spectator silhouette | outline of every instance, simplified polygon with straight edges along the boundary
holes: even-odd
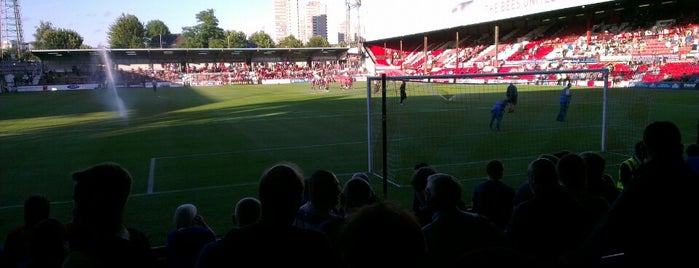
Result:
[[[415,182],[419,184],[417,188],[414,187],[417,185],[412,185],[413,183],[413,177],[418,170],[423,167],[431,167],[430,165],[424,162],[419,162],[414,165],[413,170],[412,168],[413,173],[411,176],[411,184],[413,187],[415,192],[419,188],[421,192],[419,193],[420,197],[418,197],[418,193],[416,192],[415,193],[413,199],[413,210],[417,205],[418,207],[424,203],[423,198],[424,200],[424,186],[427,186],[426,185],[426,179],[424,182],[424,185],[422,181]],[[421,189],[420,186],[423,186]]]
[[[531,199],[534,195],[531,188],[528,180],[523,183],[520,186],[517,190],[513,199],[513,207],[515,207],[523,202]],[[560,155],[564,155],[568,151],[563,151],[553,154],[548,153],[539,155],[539,158],[544,158],[549,160],[556,165],[559,161],[559,157],[556,154]]]
[[[472,211],[484,216],[488,218],[503,231],[510,218],[512,212],[515,193],[514,189],[501,181],[503,176],[504,168],[502,161],[498,160],[490,160],[486,166],[486,172],[488,176],[487,180],[476,185],[473,191],[472,200],[473,204]]]
[[[697,174],[699,174],[699,145],[697,144],[691,144],[689,145],[688,145],[685,152],[686,152],[686,156],[685,161],[693,172]]]
[[[568,154],[560,159],[557,166],[557,173],[561,183],[571,196],[577,200],[583,207],[587,211],[590,218],[595,223],[603,217],[609,211],[609,204],[607,200],[600,196],[590,194],[588,190],[588,181],[585,161],[579,154]]]
[[[647,125],[643,133],[643,140],[646,146],[648,157],[638,170],[637,175],[624,189],[606,216],[588,238],[577,256],[582,256],[590,263],[599,263],[601,256],[621,252],[624,256],[614,261],[629,267],[636,265],[661,265],[665,267],[696,266],[698,262],[695,248],[679,241],[699,241],[699,220],[693,213],[699,204],[695,196],[699,185],[699,177],[693,174],[683,159],[683,147],[680,131],[674,123],[669,121],[657,121]],[[573,263],[581,263],[581,259],[574,259]]]
[[[427,264],[436,267],[445,267],[455,265],[461,255],[474,250],[490,247],[499,247],[506,246],[503,230],[497,227],[492,221],[478,214],[461,210],[459,206],[463,189],[460,182],[451,175],[440,173],[428,176],[428,183],[426,189],[426,203],[435,211],[433,221],[422,228],[424,233],[427,247]]]
[[[360,178],[364,180],[368,183],[371,183],[369,176],[366,173],[362,172],[356,172],[350,177],[353,178]]]
[[[340,249],[342,258],[346,267],[425,267],[424,259],[426,252],[425,240],[419,223],[413,214],[399,205],[388,201],[382,201],[360,208],[347,222],[340,237]]]
[[[341,190],[339,185],[339,181],[334,173],[326,170],[316,170],[310,177],[308,186],[310,200],[304,204],[299,208],[294,221],[294,225],[300,228],[318,231],[326,234],[334,242],[340,228],[344,222],[344,218],[336,214],[337,206],[339,202]]]
[[[309,201],[302,205],[299,209],[293,224],[300,228],[321,231],[321,226],[329,221],[341,220],[342,219],[333,213],[339,201],[341,190],[339,185],[339,181],[334,173],[326,170],[318,170],[311,175],[307,185],[309,196]]]
[[[625,160],[620,164],[619,169],[619,175],[618,180],[616,185],[618,189],[622,190],[627,183],[632,179],[635,173],[641,165],[645,160],[646,156],[646,152],[645,145],[642,141],[638,141],[634,147],[634,154],[629,158]]]
[[[427,178],[431,175],[437,173],[436,169],[428,165],[424,165],[426,166],[421,166],[414,170],[411,180],[411,185],[413,188],[414,195],[412,208],[413,212],[422,226],[426,225],[432,221],[432,217],[433,211],[426,205],[425,200],[425,188],[427,184]]]
[[[554,158],[546,154],[542,155],[542,157],[546,158],[553,161],[555,159],[554,164],[558,164],[556,163],[563,157],[569,154],[574,153],[568,150],[562,150],[554,153],[552,154],[556,157]]]
[[[358,178],[359,178],[366,181],[369,185],[371,190],[372,196],[372,202],[377,202],[379,197],[376,194],[373,188],[372,186],[371,188],[371,182],[370,178],[368,174],[363,172],[355,172],[351,177],[351,179]]]
[[[244,197],[239,200],[236,204],[232,218],[233,225],[237,227],[243,227],[254,223],[259,220],[261,207],[260,201],[256,198],[252,197]]]
[[[24,262],[29,258],[29,251],[30,239],[36,225],[40,222],[50,217],[50,204],[48,199],[42,194],[33,194],[26,198],[23,205],[24,213],[24,224],[9,232],[6,236],[3,253],[0,257],[0,266],[5,267],[15,267]]]
[[[347,181],[344,185],[341,195],[341,202],[340,215],[346,218],[353,214],[360,208],[378,201],[370,184],[366,181],[360,178],[355,177]]]
[[[261,175],[258,192],[261,208],[260,220],[250,225],[231,229],[223,238],[216,242],[208,244],[200,253],[196,267],[262,267],[275,266],[282,263],[291,267],[339,267],[340,263],[336,250],[332,248],[330,241],[320,232],[298,228],[292,224],[294,220],[302,201],[304,190],[304,179],[300,168],[292,163],[284,162],[273,165]]]
[[[531,187],[528,181],[524,181],[519,187],[516,191],[512,202],[513,208],[524,202],[533,198],[533,194],[531,188]]]
[[[175,268],[192,268],[196,261],[199,251],[207,244],[216,240],[215,234],[209,227],[198,213],[196,206],[192,204],[182,204],[176,209],[174,217],[175,229],[168,232],[166,246],[168,267]]]
[[[489,247],[487,248],[479,249],[465,253],[459,259],[456,265],[450,267],[488,268],[497,267],[503,267],[532,268],[536,266],[535,260],[519,251],[509,247]]]
[[[71,175],[75,182],[73,194],[74,201],[72,231],[69,236],[70,251],[64,263],[64,267],[153,267],[155,260],[151,252],[151,245],[144,233],[134,228],[126,227],[124,218],[126,204],[131,191],[132,177],[130,173],[116,162],[104,162],[80,171],[75,172]]]
[[[620,191],[616,186],[610,175],[604,173],[606,165],[606,161],[599,153],[592,151],[586,151],[579,154],[582,159],[584,160],[586,169],[587,176],[588,192],[592,195],[600,196],[606,200],[610,205],[615,201],[618,196]]]
[[[592,223],[582,206],[566,192],[558,182],[555,164],[544,158],[538,158],[530,163],[528,170],[528,179],[535,197],[522,203],[515,208],[506,232],[516,249],[534,258],[539,266],[551,266],[555,265],[559,256],[570,250],[575,249],[589,231]]]
[[[30,239],[29,248],[29,259],[19,266],[23,268],[60,268],[68,251],[67,244],[67,232],[64,224],[57,220],[52,218],[47,218],[36,224],[32,235]]]

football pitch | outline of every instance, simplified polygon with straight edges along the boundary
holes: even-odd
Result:
[[[172,221],[175,208],[183,203],[193,203],[218,235],[224,234],[232,225],[230,216],[236,202],[244,196],[257,196],[257,182],[264,169],[280,161],[299,163],[306,176],[319,169],[331,170],[343,183],[356,171],[368,172],[367,105],[365,83],[355,83],[355,89],[343,91],[334,86],[329,92],[311,91],[309,84],[163,88],[156,92],[142,88],[119,89],[117,93],[106,90],[41,92],[0,95],[0,229],[1,238],[10,230],[22,224],[22,203],[31,193],[44,193],[52,202],[51,216],[64,222],[70,221],[72,205],[71,196],[73,184],[70,173],[104,161],[115,161],[127,168],[134,177],[132,195],[127,204],[126,224],[145,231],[154,245],[164,244],[167,231],[175,227]],[[493,158],[514,159],[526,152],[547,153],[551,148],[540,145],[541,133],[514,129],[503,131],[517,139],[492,138],[502,134],[488,131],[489,109],[495,98],[504,94],[504,87],[482,93],[469,104],[482,106],[485,115],[464,120],[452,114],[445,115],[455,122],[476,122],[456,130],[462,132],[476,132],[485,139],[497,139],[498,150],[482,148],[468,156],[476,166],[462,169],[448,169],[449,165],[459,165],[430,159],[429,147],[414,148],[403,142],[398,169],[404,172],[385,188],[380,178],[375,176],[373,181],[376,192],[400,203],[409,209],[413,192],[408,183],[411,164],[422,162],[444,164],[437,167],[464,181],[464,200],[468,202],[474,184],[485,179],[485,161]],[[643,121],[672,120],[681,128],[685,143],[696,142],[699,105],[699,91],[671,90],[659,91],[643,89],[653,96]],[[401,120],[402,137],[431,131],[430,137],[456,147],[463,135],[437,135],[438,129],[424,127],[430,116],[446,117],[420,108],[419,103],[429,103],[435,96],[415,94],[410,96],[401,114],[426,115],[423,120]],[[517,120],[517,116],[551,118],[551,112],[536,108],[523,97],[522,92],[541,90],[533,87],[522,89],[517,113],[504,117],[503,124]],[[520,164],[509,164],[506,159],[506,182],[515,188],[526,179]],[[623,154],[607,155],[608,173],[616,176],[616,163],[627,156]],[[585,100],[585,94],[577,94],[570,112],[577,103],[599,103],[596,97]],[[560,135],[575,145],[581,132]],[[596,132],[582,134],[594,140],[600,140]],[[610,109],[630,109],[611,105]],[[594,122],[599,115],[589,115]]]

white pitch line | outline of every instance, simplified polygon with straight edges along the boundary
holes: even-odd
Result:
[[[231,184],[211,186],[201,187],[190,188],[184,189],[173,190],[154,192],[143,193],[133,194],[129,195],[132,197],[138,197],[156,195],[168,194],[172,193],[193,192],[195,191],[210,190],[228,188],[255,185],[259,184],[259,182],[251,182],[249,183]]]
[[[155,168],[156,158],[151,158],[150,163],[148,179],[148,182],[146,194],[150,194],[153,193],[154,183],[154,178]]]
[[[16,205],[4,206],[0,207],[0,211],[14,209],[23,209],[24,205],[23,204],[20,204]],[[72,200],[68,201],[52,201],[49,203],[53,206],[54,205],[60,205],[65,204],[72,203]]]
[[[352,145],[364,143],[363,141],[361,142],[355,142],[337,143],[317,145],[295,146],[289,147],[269,148],[257,149],[222,152],[202,153],[198,154],[180,155],[172,156],[152,157],[150,160],[149,172],[148,176],[147,189],[143,195],[149,195],[154,194],[155,175],[155,171],[156,161],[160,159],[168,159],[190,157],[201,157],[219,155],[233,154],[254,152],[271,151],[279,150],[300,149],[304,149],[309,148],[330,146],[345,145]],[[171,192],[177,192],[175,191],[168,191]]]
[[[294,146],[284,147],[270,148],[254,149],[233,151],[217,152],[205,153],[191,154],[181,155],[165,156],[155,157],[152,159],[167,159],[189,157],[195,157],[208,156],[221,155],[232,154],[245,153],[256,152],[275,151],[280,150],[303,149],[314,148],[334,146],[343,145],[348,145],[365,144],[367,141],[360,141],[356,142],[347,142],[341,143],[321,144],[310,145]]]

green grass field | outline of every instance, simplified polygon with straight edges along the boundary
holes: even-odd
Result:
[[[519,102],[515,113],[506,113],[502,121],[502,131],[489,130],[490,108],[495,102],[504,98],[506,84],[452,84],[408,82],[409,97],[404,105],[398,105],[398,82],[387,82],[387,97],[388,169],[387,176],[400,185],[408,185],[414,162],[423,161],[437,166],[440,171],[456,175],[462,179],[467,188],[472,186],[471,179],[480,182],[485,175],[484,167],[490,159],[502,159],[506,169],[505,180],[516,186],[524,179],[528,163],[542,153],[600,151],[610,167],[608,173],[617,176],[616,165],[628,157],[636,141],[640,140],[644,127],[653,120],[674,120],[681,129],[686,142],[696,142],[698,114],[690,112],[698,109],[699,91],[668,90],[664,91],[624,88],[610,88],[607,93],[606,117],[603,124],[604,91],[600,88],[574,87],[571,105],[565,122],[554,121],[560,107],[558,100],[562,86],[541,86],[519,85]],[[381,119],[378,114],[374,118],[373,128],[379,130]],[[381,150],[375,150],[375,154],[380,155]],[[374,166],[382,166],[376,160]],[[379,98],[373,98],[375,104]]]
[[[121,89],[117,92],[127,110],[125,118],[119,115],[115,94],[106,90],[0,94],[0,235],[22,224],[22,202],[31,193],[44,193],[52,202],[52,217],[65,222],[70,221],[72,182],[69,173],[103,161],[115,161],[126,167],[133,175],[134,182],[127,209],[127,224],[145,231],[154,245],[164,244],[167,230],[173,228],[172,218],[175,208],[182,203],[193,203],[218,235],[224,234],[231,226],[230,215],[235,204],[243,196],[256,196],[258,178],[264,169],[280,161],[291,161],[300,165],[307,175],[320,168],[335,172],[343,183],[356,171],[368,171],[367,105],[364,84],[356,82],[354,90],[341,91],[334,87],[329,93],[312,93],[307,85],[265,85],[159,89],[157,93],[143,88]],[[470,200],[471,187],[484,178],[485,161],[494,158],[504,158],[508,174],[506,182],[516,188],[524,179],[522,165],[532,160],[529,156],[554,151],[561,142],[547,142],[556,106],[557,89],[532,88],[521,89],[518,112],[504,116],[502,133],[487,131],[488,110],[504,89],[483,89],[465,100],[477,113],[444,113],[445,107],[430,109],[439,105],[453,105],[457,102],[435,101],[435,93],[415,91],[401,111],[395,104],[395,96],[389,95],[390,124],[400,123],[391,127],[393,148],[401,151],[400,155],[390,157],[396,180],[387,186],[387,197],[409,207],[413,190],[406,186],[412,164],[422,161],[433,163],[440,169],[464,180],[464,200]],[[624,125],[635,132],[648,120],[673,120],[680,126],[685,143],[696,142],[699,91],[656,91],[644,90],[652,99],[609,104],[619,111],[642,109],[643,120]],[[595,128],[588,130],[584,126],[598,124],[601,105],[596,96],[585,97],[584,89],[575,93],[579,111],[590,110],[576,116],[571,109],[571,119],[579,118],[585,122],[568,124],[565,132],[555,136],[569,144],[583,144],[569,148],[574,151],[598,149],[598,145],[578,142],[582,135],[599,140],[599,134]],[[616,176],[615,163],[626,155],[608,156],[608,171]],[[554,99],[552,107],[542,108],[535,96]],[[373,184],[378,193],[384,192],[382,182],[377,178]],[[468,150],[468,155],[457,155],[452,159],[441,156]],[[448,89],[436,89],[440,94],[452,96]],[[422,140],[410,138],[420,136],[428,137]],[[447,150],[434,152],[428,148]],[[497,150],[488,147],[497,144]]]

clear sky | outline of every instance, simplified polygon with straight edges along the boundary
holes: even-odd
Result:
[[[261,30],[267,33],[274,38],[274,19],[273,0],[71,0],[19,0],[25,42],[34,40],[34,34],[40,21],[51,22],[54,27],[74,30],[84,38],[84,43],[94,47],[107,44],[107,33],[110,27],[122,13],[136,16],[144,24],[152,20],[161,20],[166,24],[172,33],[181,33],[183,27],[198,25],[195,15],[204,10],[213,9],[222,29],[242,31],[248,35]],[[382,39],[505,18],[607,1],[612,0],[348,0],[352,3],[361,2],[360,8],[352,8],[350,19],[353,23],[359,20],[362,25],[362,35],[368,40]],[[337,43],[337,34],[340,23],[346,20],[347,0],[315,0],[326,4],[328,16],[328,38],[330,43]],[[301,7],[310,0],[300,0]]]
[[[244,31],[248,36],[254,32],[262,30],[274,38],[273,0],[75,0],[69,1],[19,0],[25,42],[33,42],[36,28],[41,21],[51,22],[53,27],[74,30],[84,38],[84,44],[94,47],[107,44],[107,33],[110,27],[122,13],[134,15],[144,24],[152,20],[161,20],[166,24],[172,33],[181,33],[183,27],[197,25],[195,15],[201,11],[212,9],[219,20],[219,27],[225,30]],[[363,26],[363,35],[369,40],[381,39],[419,31],[438,29],[434,21],[445,7],[461,1],[453,0],[435,0],[431,1],[409,0],[363,0],[359,9],[359,18],[357,18],[357,9],[352,9],[350,21],[359,20]],[[328,12],[328,38],[330,43],[337,43],[337,34],[340,23],[346,19],[346,0],[317,0],[327,4]],[[350,0],[353,4],[357,0]]]

